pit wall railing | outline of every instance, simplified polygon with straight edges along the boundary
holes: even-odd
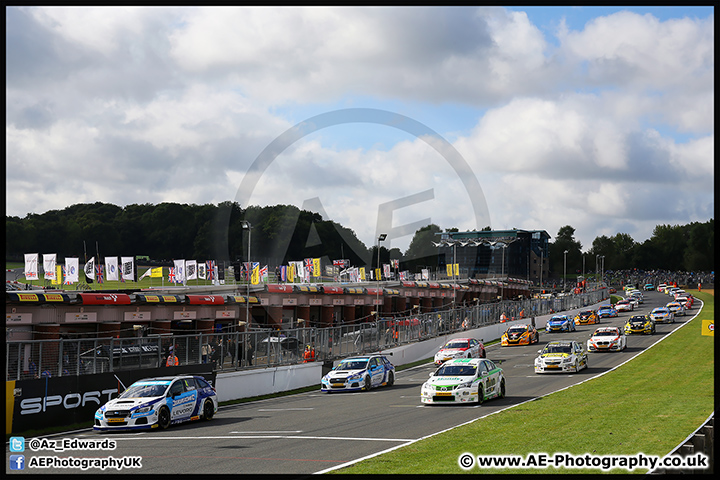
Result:
[[[6,341],[6,380],[104,373],[124,370],[161,367],[176,357],[179,365],[205,364],[210,362],[216,371],[226,371],[292,365],[309,361],[329,361],[353,355],[389,349],[397,346],[516,319],[525,319],[582,308],[609,299],[608,289],[602,289],[585,293],[550,298],[530,299],[471,305],[452,309],[391,318],[382,316],[374,321],[319,328],[302,328],[279,330],[253,328],[240,332],[181,335],[166,334],[127,338],[64,339],[55,340]]]

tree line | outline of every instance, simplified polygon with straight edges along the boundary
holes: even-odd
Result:
[[[553,242],[549,246],[550,268],[556,275],[561,274],[566,270],[568,275],[579,271],[584,260],[586,271],[596,271],[596,261],[607,271],[634,269],[647,271],[656,270],[695,272],[714,272],[714,218],[704,223],[694,222],[684,225],[659,225],[654,228],[652,237],[642,242],[637,242],[627,233],[618,233],[611,237],[603,235],[595,238],[590,249],[584,252],[580,243],[574,239],[575,228],[568,226],[561,227]]]
[[[105,203],[78,204],[40,214],[29,214],[24,217],[6,216],[6,261],[23,261],[23,253],[58,253],[58,258],[77,257],[83,260],[92,256],[147,256],[158,264],[180,259],[230,261],[247,261],[249,236],[251,260],[272,266],[306,258],[324,258],[328,261],[347,259],[350,265],[377,267],[379,250],[381,265],[398,258],[402,269],[413,272],[422,267],[437,268],[437,249],[431,244],[443,230],[433,223],[416,231],[406,251],[374,245],[366,246],[353,231],[315,213],[289,205],[239,207],[238,203],[226,201],[216,205],[165,203],[157,204],[134,204],[123,207]],[[638,244],[626,233],[597,237],[589,250],[582,252],[582,245],[574,239],[575,229],[569,225],[560,228],[554,241],[549,244],[550,269],[556,275],[579,272],[584,258],[586,271],[594,271],[597,257],[602,259],[605,270],[636,268],[644,270],[714,271],[714,219],[704,223],[693,222],[685,225],[657,225],[650,239]],[[457,231],[456,227],[445,231]]]

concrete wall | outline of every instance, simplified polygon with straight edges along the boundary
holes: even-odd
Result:
[[[319,362],[314,362],[288,366],[283,366],[223,373],[218,373],[216,380],[216,388],[220,402],[286,391],[320,384],[323,363]]]

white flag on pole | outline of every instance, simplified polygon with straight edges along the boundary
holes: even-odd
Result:
[[[79,282],[79,258],[65,258],[65,283],[75,283]]]
[[[134,264],[134,257],[121,257],[122,271],[122,276],[123,280],[128,281],[135,281]]]
[[[141,274],[143,275],[139,277],[138,280],[139,281],[151,275],[152,269],[153,268],[148,268],[145,273]]]
[[[118,270],[118,257],[105,257],[106,277],[105,276],[106,281],[119,281]]]
[[[198,278],[197,273],[197,261],[195,260],[187,260],[185,265],[186,269],[186,279],[189,280],[197,279]]]
[[[174,260],[175,274],[175,283],[185,283],[185,259],[181,260]]]
[[[47,279],[54,280],[56,277],[56,262],[57,254],[43,254],[43,260],[44,278]]]
[[[25,260],[25,267],[24,271],[26,280],[38,280],[38,263],[39,253],[34,253],[32,254],[24,254]]]
[[[84,270],[85,276],[87,280],[94,281],[95,277],[95,272],[94,257],[90,257],[92,258],[84,264]]]

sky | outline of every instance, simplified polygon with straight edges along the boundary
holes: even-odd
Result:
[[[388,235],[382,246],[406,250],[416,229],[429,223],[460,230],[501,229],[546,230],[553,240],[561,227],[569,225],[586,252],[596,237],[626,233],[640,244],[651,237],[656,225],[681,225],[714,219],[714,7],[344,7],[174,8],[6,7],[6,215],[24,217],[83,203],[105,202],[120,205],[172,202],[187,204],[296,205],[349,228],[369,247],[382,232]]]

